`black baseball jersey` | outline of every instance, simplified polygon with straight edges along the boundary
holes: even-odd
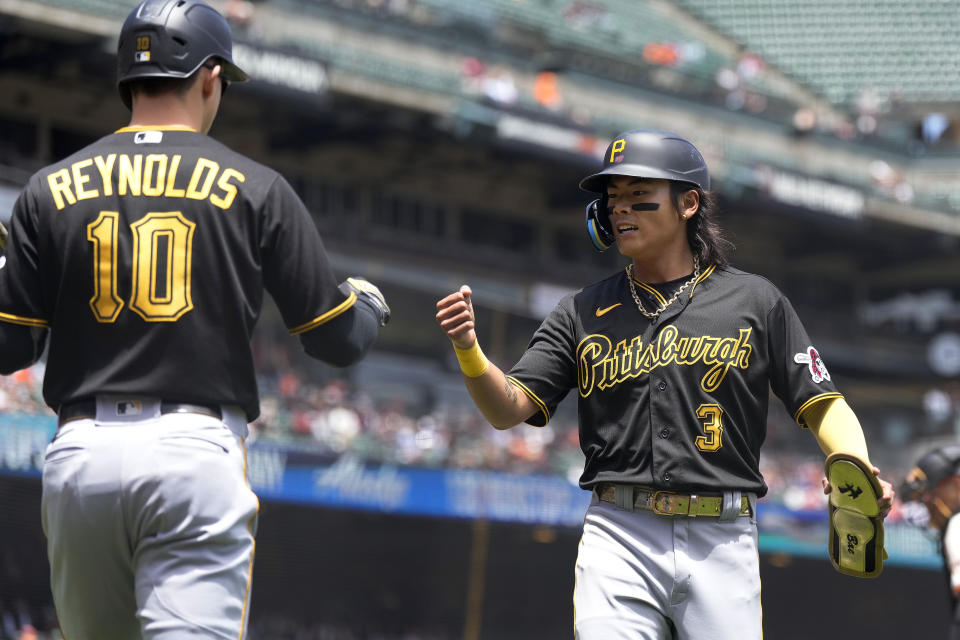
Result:
[[[636,484],[668,490],[706,491],[739,490],[765,494],[766,486],[759,470],[760,447],[765,437],[770,387],[799,423],[804,409],[821,400],[841,397],[789,301],[772,283],[761,277],[731,268],[710,266],[653,322],[640,313],[632,296],[625,271],[565,297],[547,317],[509,376],[540,409],[527,422],[542,426],[569,390],[578,389],[581,446],[586,458],[580,485],[587,490],[601,482]],[[655,288],[635,281],[638,294],[646,296],[645,308],[652,311],[669,299]]]
[[[264,286],[274,298],[292,334],[307,332],[349,309],[357,298],[340,293],[315,223],[289,184],[276,172],[233,151],[204,134],[177,127],[128,127],[105,137],[68,158],[33,175],[14,207],[6,267],[0,270],[0,321],[51,329],[43,395],[50,406],[109,393],[150,395],[173,401],[242,406],[250,420],[260,414],[250,338],[260,311]]]

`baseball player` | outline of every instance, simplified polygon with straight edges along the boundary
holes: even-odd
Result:
[[[248,79],[233,61],[231,32],[222,15],[201,0],[147,0],[135,8],[124,22],[117,47],[120,97],[132,112],[130,124],[32,176],[14,207],[5,267],[0,272],[0,367],[7,372],[30,364],[49,337],[43,396],[59,415],[57,435],[47,449],[43,474],[42,520],[48,543],[53,596],[64,637],[76,640],[219,638],[234,640],[245,637],[258,503],[246,480],[243,438],[260,409],[249,342],[266,289],[273,296],[292,335],[298,336],[309,355],[342,367],[363,357],[390,313],[377,287],[355,277],[338,286],[314,222],[288,183],[276,173],[207,137],[228,84]]]
[[[729,267],[717,223],[707,166],[695,146],[677,134],[636,129],[617,136],[606,151],[602,170],[582,180],[580,187],[599,196],[587,209],[588,234],[598,250],[615,245],[630,261],[626,268],[561,300],[536,332],[523,355],[508,375],[487,360],[477,342],[471,290],[466,285],[437,303],[437,321],[453,343],[471,396],[490,424],[503,430],[522,422],[543,426],[571,388],[578,393],[580,443],[586,459],[580,485],[594,494],[586,515],[576,568],[575,636],[584,640],[709,638],[713,640],[759,639],[762,633],[755,501],[767,491],[757,465],[765,434],[769,387],[773,389],[800,425],[808,427],[831,458],[827,474],[833,512],[843,515],[832,536],[859,535],[842,570],[866,576],[882,558],[882,519],[890,509],[893,491],[870,464],[861,427],[833,383],[826,367],[787,299],[766,279]],[[856,492],[856,498],[834,500],[838,483],[844,497]]]
[[[904,502],[921,502],[926,507],[929,517],[928,525],[937,532],[953,607],[953,618],[948,636],[949,640],[960,640],[960,520],[957,516],[960,512],[960,445],[950,445],[931,449],[922,456],[908,474],[900,492]]]

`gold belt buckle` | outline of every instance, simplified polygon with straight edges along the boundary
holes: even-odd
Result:
[[[655,514],[672,516],[680,514],[683,515],[689,513],[690,501],[689,497],[679,495],[671,491],[658,490],[654,493],[651,507]]]

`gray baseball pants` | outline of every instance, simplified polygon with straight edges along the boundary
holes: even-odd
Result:
[[[621,510],[612,504],[598,501],[595,494],[586,516],[576,564],[575,609],[575,639],[583,640],[760,640],[762,636],[759,565],[756,518],[751,515],[721,521],[715,517],[666,516],[643,510]]]
[[[238,409],[223,407],[223,419],[192,413],[161,414],[159,401],[129,398],[118,404],[115,399],[98,399],[96,419],[81,419],[64,423],[47,449],[43,474],[42,523],[48,542],[52,592],[62,631],[69,640],[178,640],[190,638],[243,640],[246,628],[258,501],[246,480],[243,434],[246,430],[245,418]]]

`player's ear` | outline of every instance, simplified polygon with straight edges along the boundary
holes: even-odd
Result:
[[[222,72],[222,67],[218,64],[209,67],[205,66],[201,68],[201,80],[203,95],[206,98],[211,97],[216,89],[216,85],[221,83],[220,76]],[[204,68],[207,72],[202,72]]]
[[[689,189],[680,194],[678,201],[678,212],[682,220],[687,220],[699,212],[700,200],[699,192],[694,189]]]

